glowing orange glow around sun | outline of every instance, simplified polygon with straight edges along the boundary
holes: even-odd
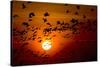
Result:
[[[45,50],[49,50],[50,49],[52,44],[51,43],[51,42],[47,40],[42,43],[42,48]]]

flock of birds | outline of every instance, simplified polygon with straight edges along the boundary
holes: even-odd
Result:
[[[61,20],[56,21],[56,25],[54,26],[52,26],[52,24],[48,22],[47,18],[43,18],[44,24],[48,25],[48,27],[43,29],[43,31],[42,31],[44,35],[45,36],[49,36],[53,31],[58,32],[56,31],[63,32],[69,30],[73,31],[72,32],[72,34],[80,34],[80,32],[79,28],[77,28],[82,26],[84,28],[80,28],[81,30],[85,30],[86,32],[89,31],[93,31],[93,33],[96,29],[96,25],[97,21],[96,20],[92,21],[89,19],[87,19],[87,22],[79,22],[79,20],[74,18],[73,17],[70,21],[70,23],[65,22],[63,21],[59,21]],[[31,30],[33,33],[33,35],[32,38],[33,36],[32,40],[36,40],[35,39],[37,35],[38,30],[40,30],[40,28],[34,26],[30,27],[33,29]],[[22,30],[24,31],[19,31],[15,29],[13,29],[14,34],[18,33],[18,34],[23,36],[24,34],[28,33],[28,30],[30,29]],[[30,26],[29,22],[24,22],[23,21],[22,26],[28,27],[27,28]],[[33,21],[32,20],[31,18],[36,15],[33,13],[29,13],[29,21]],[[51,15],[47,12],[45,14],[44,12],[44,17],[49,16]],[[18,15],[14,15],[14,18],[16,16],[17,18]],[[42,38],[40,36],[39,35],[38,39]],[[86,18],[85,14],[83,17],[84,18]],[[57,34],[53,35],[53,37],[57,36],[55,35]],[[76,7],[79,9],[79,6]],[[38,41],[40,42],[43,40]]]
[[[24,26],[27,28],[21,31],[16,29],[17,28],[12,29],[13,36],[20,36],[22,42],[23,40],[23,42],[29,40],[35,41],[34,40],[38,39],[38,42],[41,43],[42,41],[42,37],[37,35],[39,29],[40,30],[41,30],[44,36],[48,36],[46,37],[51,36],[49,35],[53,32],[60,32],[58,33],[64,32],[68,30],[72,31],[72,33],[69,33],[74,35],[75,34],[80,34],[81,32],[82,31],[87,32],[91,31],[89,32],[96,32],[97,20],[92,21],[89,19],[87,19],[87,22],[80,22],[79,19],[73,18],[69,21],[71,22],[66,22],[61,20],[57,20],[55,23],[57,24],[55,26],[51,24],[48,20],[48,18],[50,15],[50,13],[49,12],[45,12],[43,15],[45,16],[41,19],[43,20],[43,24],[45,24],[49,27],[43,29],[42,31],[41,28],[35,26],[31,26],[30,23],[28,23],[33,20],[31,19],[35,17],[33,16],[37,16],[36,15],[34,12],[30,12],[32,13],[29,13],[29,19],[28,20],[30,21],[28,22],[22,22],[22,26]],[[29,37],[24,35],[26,34],[30,31],[32,31],[33,32],[31,36]],[[27,5],[23,3],[22,4],[22,9],[26,9],[27,7]],[[21,46],[23,47],[19,50],[19,54],[21,49],[22,52],[22,48],[26,45],[28,45],[28,43],[25,43]],[[15,14],[12,18],[19,18],[19,15]],[[77,10],[80,10],[81,6],[77,5],[76,6]],[[32,55],[37,56],[39,55],[35,54],[28,50],[27,53],[30,52],[31,52]],[[52,39],[53,37],[57,37],[55,33],[51,38],[48,39]],[[83,19],[85,19],[88,17],[85,15],[83,15]],[[68,10],[66,10],[66,14],[70,13],[70,11]],[[79,11],[78,13],[76,10],[75,15],[79,15]],[[92,8],[89,10],[92,12],[95,10]],[[68,35],[70,34],[66,34],[64,37],[65,39]],[[64,6],[68,6],[68,4],[64,4]],[[33,2],[27,2],[29,4]],[[71,38],[69,37],[67,37],[67,38]],[[44,56],[47,57],[47,55]],[[14,51],[16,54],[15,50]],[[18,56],[17,54],[16,56]],[[30,27],[32,28],[29,28]]]

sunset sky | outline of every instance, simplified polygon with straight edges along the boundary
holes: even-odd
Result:
[[[89,61],[93,61],[97,60],[97,8],[96,6],[88,5],[78,5],[74,4],[50,3],[34,2],[20,1],[12,1],[11,4],[11,8],[12,28],[12,65],[18,65],[37,64],[42,64],[61,63],[74,62]],[[51,46],[52,47],[48,50],[44,50],[42,46],[45,41],[49,41]]]

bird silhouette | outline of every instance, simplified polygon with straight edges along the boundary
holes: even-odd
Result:
[[[26,34],[28,32],[25,30],[21,30],[23,31],[18,31],[19,34],[22,35]]]
[[[69,13],[69,10],[67,10],[66,13]]]
[[[16,13],[13,17],[14,18],[18,18],[19,17]]]
[[[36,15],[32,12],[30,13],[29,14],[29,18],[31,18]]]
[[[32,19],[29,19],[29,21],[32,21]]]
[[[62,37],[66,38],[70,38],[71,36],[71,34],[66,34]]]
[[[39,40],[41,37],[38,37]]]
[[[78,20],[73,18],[69,21],[75,24],[79,23],[78,22]]]
[[[64,25],[64,20],[63,22],[59,25]]]
[[[53,37],[57,36],[55,35],[51,36]]]
[[[47,18],[43,18],[43,21],[46,22],[47,22]]]
[[[64,4],[64,6],[68,6],[68,4]]]
[[[47,25],[52,26],[50,23],[46,23]]]
[[[61,24],[60,21],[57,21],[57,25]]]
[[[79,11],[80,7],[78,4],[76,7]]]
[[[44,15],[45,17],[50,15],[49,14],[47,11],[45,14],[44,12]]]
[[[34,31],[33,34],[37,33],[37,31]]]
[[[90,9],[92,13],[94,10],[93,8]]]
[[[83,16],[84,20],[86,17],[84,14]]]
[[[32,40],[35,40],[35,38],[32,38]]]
[[[77,12],[75,12],[75,15],[79,15],[79,13]]]
[[[29,3],[33,3],[30,1],[26,2]]]
[[[40,42],[42,42],[42,40],[37,41]]]
[[[22,5],[22,9],[25,9],[26,7],[24,3]]]
[[[30,25],[26,22],[24,22],[21,24],[27,27]]]
[[[55,27],[51,30],[54,31],[58,30],[57,29],[57,27]]]

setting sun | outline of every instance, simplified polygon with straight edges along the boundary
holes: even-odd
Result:
[[[43,42],[42,47],[44,50],[49,50],[51,47],[51,42],[47,40]]]

